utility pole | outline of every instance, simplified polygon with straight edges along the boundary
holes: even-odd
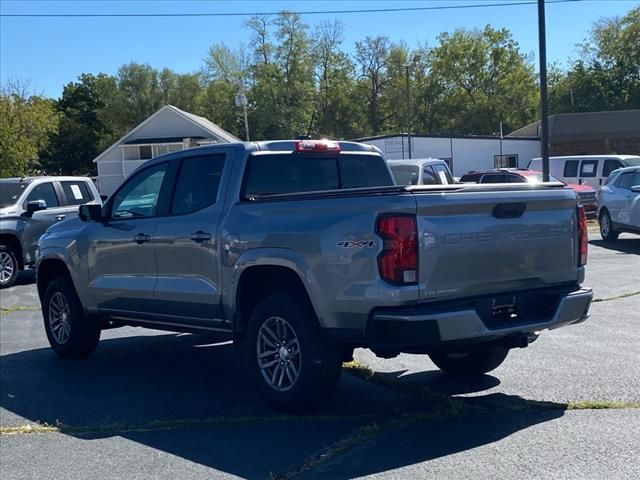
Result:
[[[538,23],[539,45],[540,81],[541,120],[541,149],[543,173],[543,182],[549,182],[549,143],[548,120],[547,76],[546,47],[545,9],[544,0],[538,0]]]
[[[406,118],[407,128],[408,150],[408,158],[411,159],[412,157],[411,134],[411,109],[410,86],[410,67],[414,67],[422,58],[420,54],[415,54],[411,60],[411,61],[404,65],[405,69],[406,91]]]
[[[410,96],[410,90],[409,69],[411,65],[410,63],[405,64],[406,76],[406,117],[407,127],[408,149],[408,158],[410,159],[412,158],[411,143],[411,129]]]

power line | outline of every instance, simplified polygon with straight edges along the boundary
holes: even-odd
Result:
[[[256,12],[252,13],[236,12],[204,12],[170,13],[50,13],[0,13],[0,17],[45,18],[105,18],[128,17],[228,17],[261,16],[277,15],[281,12]],[[333,10],[313,11],[305,11],[291,12],[301,15],[342,14],[385,13],[444,10],[452,10],[531,5],[537,5],[537,0],[525,0],[525,1],[490,3],[481,3],[458,5],[434,5],[426,7],[403,7],[371,9]],[[546,4],[576,3],[590,0],[547,0]]]

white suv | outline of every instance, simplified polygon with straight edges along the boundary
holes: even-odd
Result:
[[[640,167],[629,167],[619,169],[611,173],[607,182],[600,190],[598,194],[600,232],[603,239],[607,241],[615,241],[621,232],[640,233]]]

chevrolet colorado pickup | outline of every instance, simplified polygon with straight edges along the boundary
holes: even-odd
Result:
[[[403,352],[428,354],[439,368],[453,374],[480,374],[500,366],[511,348],[528,346],[542,331],[585,321],[593,293],[582,285],[587,254],[586,221],[575,194],[560,184],[533,184],[396,186],[385,159],[375,147],[355,143],[302,140],[230,144],[207,146],[158,157],[139,167],[103,205],[82,205],[78,218],[50,227],[38,242],[37,283],[47,336],[54,351],[64,357],[86,356],[96,349],[102,329],[128,325],[183,332],[223,331],[232,337],[239,357],[268,403],[282,410],[301,410],[321,401],[337,387],[343,361],[350,358],[355,347],[367,347],[382,358]]]

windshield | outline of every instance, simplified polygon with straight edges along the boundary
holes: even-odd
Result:
[[[629,167],[634,166],[640,166],[640,157],[632,157],[628,158],[625,158],[623,161],[624,164]]]
[[[28,184],[24,183],[18,182],[0,182],[0,208],[7,207],[16,204],[18,199]]]
[[[395,178],[396,183],[399,185],[418,185],[419,179],[419,167],[414,165],[399,165],[395,166],[390,167]]]

